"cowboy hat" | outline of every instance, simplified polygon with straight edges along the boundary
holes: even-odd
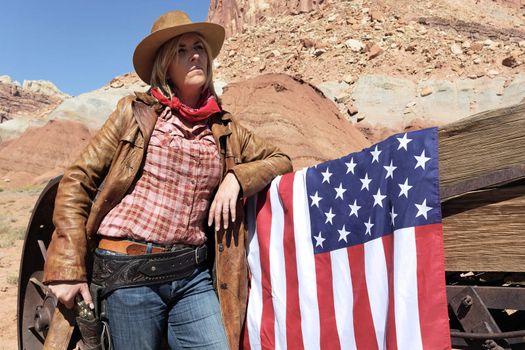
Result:
[[[160,47],[165,43],[176,36],[191,32],[199,33],[209,45],[211,49],[212,58],[215,58],[219,53],[225,38],[225,31],[223,27],[217,24],[206,22],[192,22],[187,14],[181,11],[173,11],[164,14],[157,18],[153,24],[150,34],[143,39],[137,46],[134,52],[133,59],[133,65],[138,76],[149,85],[155,57]]]

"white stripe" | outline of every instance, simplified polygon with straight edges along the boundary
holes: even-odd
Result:
[[[337,250],[330,252],[331,260],[333,280],[334,306],[335,309],[336,323],[342,350],[357,348],[355,340],[353,318],[353,294],[347,248]]]
[[[275,350],[286,349],[286,282],[285,265],[283,245],[284,227],[284,215],[281,201],[279,197],[278,188],[281,176],[273,180],[269,191],[272,214],[272,220],[269,250],[270,260],[270,274],[272,290],[272,299],[275,318]]]
[[[417,258],[415,236],[415,231],[413,227],[411,228],[399,229],[394,232],[394,296],[395,318],[397,345],[398,349],[411,349],[415,350],[422,349],[422,341],[419,321],[418,298],[417,273]]]
[[[382,238],[378,238],[364,244],[365,268],[365,275],[369,300],[378,347],[380,350],[386,348],[386,326],[388,310],[388,274]]]
[[[247,309],[247,322],[249,341],[251,349],[261,349],[260,331],[262,316],[262,293],[261,272],[259,247],[256,224],[257,195],[249,198],[246,205],[248,229],[249,233],[249,240],[247,258],[251,274],[251,285]]]
[[[295,238],[299,292],[299,301],[301,313],[301,324],[305,349],[320,349],[320,336],[319,311],[317,301],[317,294],[315,268],[315,262],[313,252],[313,247],[310,229],[310,221],[305,179],[307,168],[295,173],[293,188],[293,209]]]

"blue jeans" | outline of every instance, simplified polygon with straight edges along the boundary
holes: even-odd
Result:
[[[167,334],[167,340],[171,349],[229,349],[221,316],[218,300],[213,288],[209,269],[200,266],[191,276],[180,280],[148,286],[125,288],[116,290],[107,297],[107,311],[112,342],[114,350],[143,349],[160,349],[163,334]]]

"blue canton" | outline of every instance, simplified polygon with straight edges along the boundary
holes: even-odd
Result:
[[[438,140],[437,128],[430,128],[407,133],[394,135],[371,147],[335,160],[324,162],[308,169],[306,173],[306,180],[312,239],[315,253],[320,253],[364,243],[391,233],[398,229],[441,222],[441,216],[438,175]]]

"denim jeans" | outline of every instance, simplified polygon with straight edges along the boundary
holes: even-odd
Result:
[[[110,333],[114,350],[143,349],[160,349],[162,338],[166,333],[168,343],[171,349],[229,349],[222,320],[218,299],[213,289],[211,276],[208,268],[201,267],[196,269],[192,275],[181,280],[153,285],[118,289],[113,292],[108,296],[106,302]]]

